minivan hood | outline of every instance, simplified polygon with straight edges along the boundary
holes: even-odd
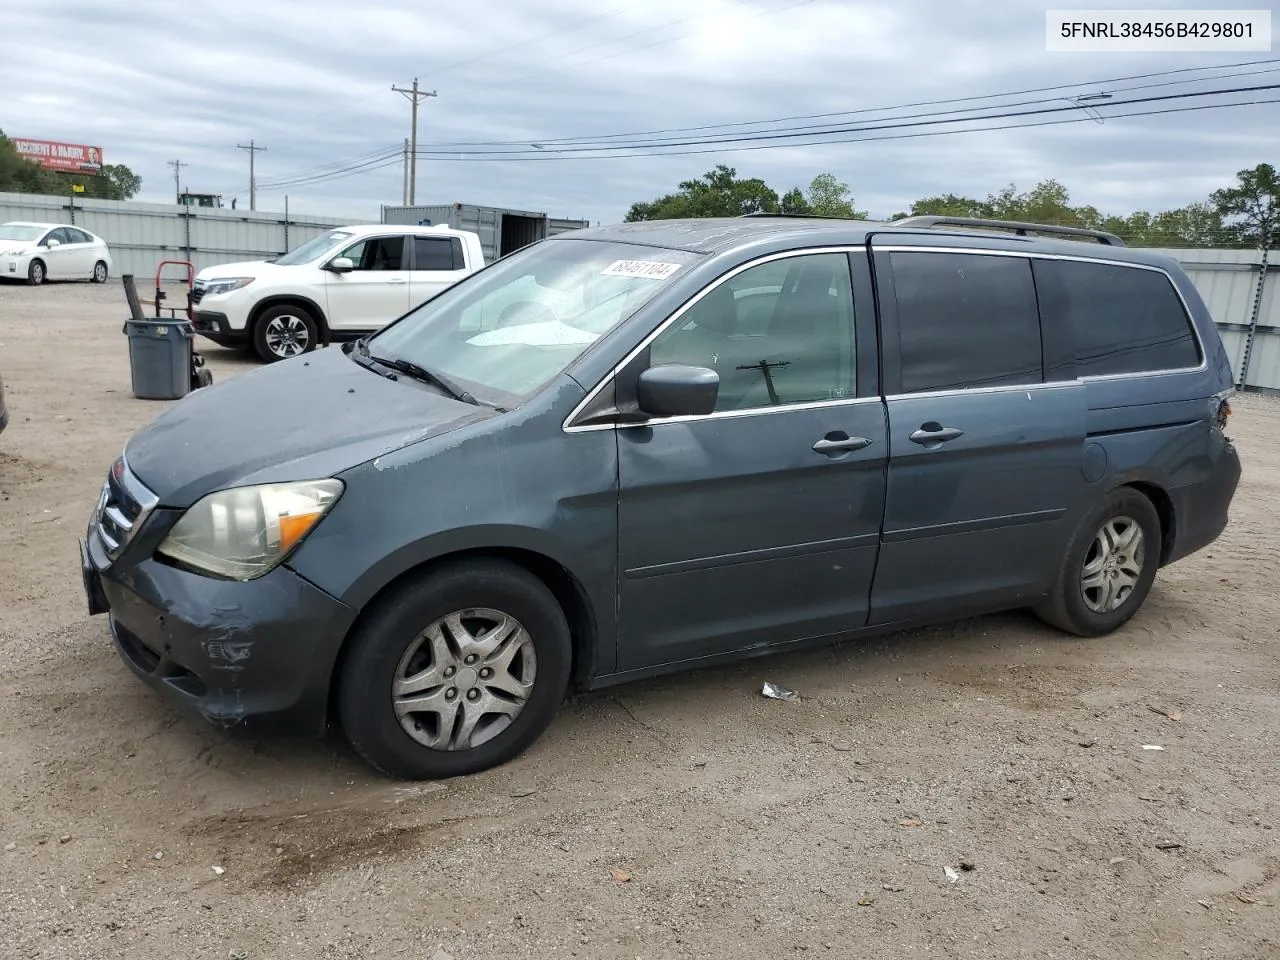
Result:
[[[131,437],[124,452],[131,471],[157,496],[162,506],[184,509],[212,491],[240,485],[328,477],[408,445],[494,415],[493,409],[453,400],[430,387],[405,378],[393,381],[357,364],[335,346],[263,367],[192,392]]]

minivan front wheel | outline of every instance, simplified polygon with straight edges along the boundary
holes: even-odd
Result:
[[[503,763],[522,753],[549,725],[567,689],[572,661],[570,632],[564,613],[553,595],[536,577],[512,563],[485,560],[453,564],[408,584],[385,599],[356,631],[338,677],[338,715],[346,737],[362,758],[386,775],[406,779],[437,779],[474,773]]]
[[[1160,517],[1149,499],[1133,488],[1123,488],[1114,492],[1077,527],[1050,594],[1036,612],[1045,622],[1078,636],[1100,636],[1116,630],[1135,614],[1147,597],[1159,566],[1161,531]]]

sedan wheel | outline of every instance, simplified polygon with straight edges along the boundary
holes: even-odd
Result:
[[[92,282],[101,284],[106,282],[108,275],[108,269],[106,263],[102,261],[98,261],[95,265],[92,276]]]
[[[46,269],[44,263],[39,260],[35,260],[30,263],[28,274],[28,283],[33,286],[41,285],[45,282],[46,276]]]

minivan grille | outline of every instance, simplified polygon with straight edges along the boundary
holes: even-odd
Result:
[[[132,538],[155,506],[157,501],[154,495],[135,477],[121,458],[115,462],[101,491],[95,517],[96,530],[109,556],[115,559]]]

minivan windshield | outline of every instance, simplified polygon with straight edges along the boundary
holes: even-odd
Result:
[[[44,234],[47,228],[42,226],[29,226],[13,224],[0,225],[0,240],[28,241],[37,239]]]
[[[476,395],[508,407],[523,401],[563,371],[596,341],[630,317],[680,271],[700,258],[694,253],[624,243],[565,238],[542,241],[511,254],[446,290],[369,339],[369,352],[411,362],[454,381]]]
[[[348,231],[332,231],[312,239],[273,261],[276,265],[299,265],[311,262],[321,257],[351,237],[352,233]]]

